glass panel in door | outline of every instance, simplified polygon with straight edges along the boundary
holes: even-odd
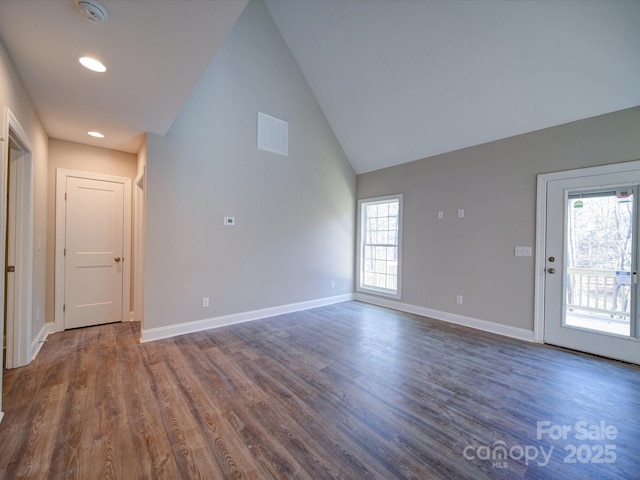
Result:
[[[631,308],[632,282],[635,278],[632,268],[633,261],[634,201],[633,190],[612,190],[601,192],[569,194],[566,212],[566,247],[565,313],[564,318],[566,326],[629,337],[631,333]]]

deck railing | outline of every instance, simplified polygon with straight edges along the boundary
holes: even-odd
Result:
[[[603,270],[579,268],[567,268],[567,289],[566,294],[567,306],[570,310],[604,314],[613,318],[630,319],[630,272],[617,272],[613,270]]]

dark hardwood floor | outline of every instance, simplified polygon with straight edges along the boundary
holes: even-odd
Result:
[[[6,416],[0,425],[0,474],[3,478],[58,479],[260,479],[279,478],[318,479],[489,479],[627,479],[640,478],[640,368],[552,347],[526,343],[356,302],[346,303],[144,344],[137,343],[139,324],[125,323],[68,331],[50,336],[36,360],[29,366],[4,372],[3,408]]]

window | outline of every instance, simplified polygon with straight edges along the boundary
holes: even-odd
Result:
[[[401,238],[402,202],[403,198],[402,194],[369,199],[359,200],[359,247],[358,290],[400,298]]]

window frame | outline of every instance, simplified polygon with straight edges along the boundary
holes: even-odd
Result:
[[[398,299],[401,299],[402,256],[403,204],[403,194],[394,194],[376,197],[366,198],[358,200],[358,237],[357,260],[356,291],[366,293]],[[395,291],[390,289],[370,286],[364,284],[364,251],[366,236],[365,227],[366,217],[365,210],[368,205],[387,203],[392,201],[398,201],[397,234],[397,245],[392,245],[397,248],[397,287]]]

